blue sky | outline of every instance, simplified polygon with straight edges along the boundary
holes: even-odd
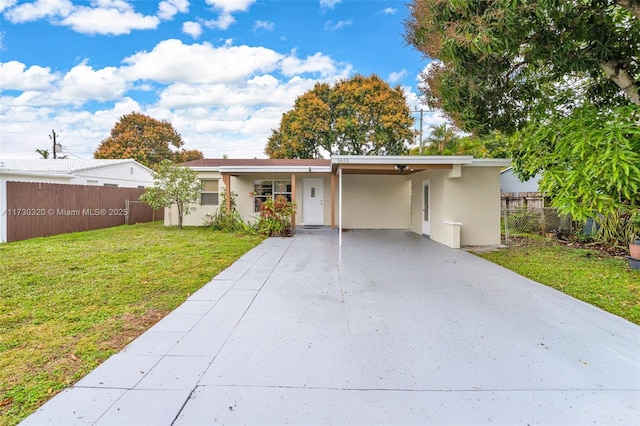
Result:
[[[81,1],[59,0],[0,0],[0,158],[38,158],[35,148],[50,148],[49,136],[54,128],[68,158],[91,158],[94,151],[122,115],[135,111],[170,121],[183,138],[187,149],[200,149],[206,157],[261,158],[270,130],[278,127],[281,115],[292,108],[295,99],[321,81],[332,82],[359,74],[376,74],[393,85],[401,85],[412,109],[420,106],[418,95],[419,73],[427,64],[426,60],[402,40],[403,22],[407,15],[406,0],[163,0],[101,0]],[[424,116],[424,127],[444,122],[438,114],[430,113]]]

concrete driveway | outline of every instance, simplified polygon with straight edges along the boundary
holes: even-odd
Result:
[[[71,388],[59,394],[28,419],[23,424],[170,425],[243,424],[637,424],[640,418],[640,327],[462,251],[450,249],[406,231],[352,231],[344,234],[343,247],[339,250],[335,231],[300,232],[292,239],[269,239],[217,276],[179,308]]]

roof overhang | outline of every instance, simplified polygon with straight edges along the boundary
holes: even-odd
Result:
[[[405,175],[427,170],[442,169],[451,169],[455,166],[488,167],[503,167],[511,164],[510,160],[504,159],[475,159],[471,156],[359,156],[341,155],[331,157],[331,163],[332,171],[342,170],[343,173],[352,174],[394,174]]]
[[[66,179],[68,180],[76,177],[75,175],[66,173],[40,172],[23,171],[13,170],[0,170],[0,177],[12,176],[31,177],[45,178]]]
[[[327,173],[331,172],[331,166],[225,166],[216,168],[220,173],[229,174],[242,174],[265,173]],[[195,167],[194,170],[198,170]]]

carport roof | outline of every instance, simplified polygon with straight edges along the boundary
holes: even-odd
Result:
[[[201,159],[183,163],[183,165],[199,171],[218,171],[224,173],[275,173],[310,172],[321,173],[336,172],[339,168],[348,173],[408,174],[429,169],[452,169],[455,165],[480,167],[482,166],[501,167],[509,166],[511,162],[507,159],[475,159],[471,156],[365,156],[340,155],[325,159]]]

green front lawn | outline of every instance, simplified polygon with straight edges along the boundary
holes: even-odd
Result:
[[[180,304],[191,294],[246,252],[262,241],[262,237],[219,233],[203,228],[168,228],[157,222],[34,239],[0,245],[0,386],[0,425],[12,425],[24,418],[57,392],[80,379],[111,355],[119,350]]]
[[[614,257],[601,251],[587,248],[579,248],[539,237],[522,238],[519,243],[491,253],[477,253],[481,256],[533,280],[557,289],[563,292],[640,325],[640,272],[629,267],[626,259],[622,257]]]

